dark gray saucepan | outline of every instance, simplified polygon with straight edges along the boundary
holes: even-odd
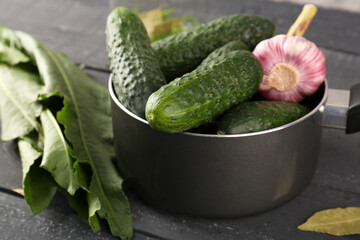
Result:
[[[360,130],[359,106],[360,98],[360,85],[353,87],[351,92],[358,92],[350,96],[350,107],[348,112],[349,91],[345,91],[328,89],[326,81],[309,102],[314,107],[310,113],[298,120],[289,124],[269,130],[253,133],[233,135],[217,135],[190,133],[185,132],[173,134],[158,131],[151,128],[145,120],[138,117],[126,109],[117,99],[114,93],[110,76],[109,89],[112,100],[112,107],[114,134],[118,167],[122,176],[126,179],[133,191],[142,197],[147,202],[159,208],[173,212],[195,216],[208,217],[231,217],[248,215],[258,213],[276,207],[290,200],[302,191],[310,181],[316,169],[321,137],[322,125],[337,126],[346,125],[346,116],[347,110],[349,115],[347,132]]]

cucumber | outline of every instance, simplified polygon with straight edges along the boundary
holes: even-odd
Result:
[[[106,41],[108,54],[112,76],[113,86],[119,100],[124,106],[137,115],[141,117],[145,117],[145,107],[148,97],[166,83],[154,51],[151,47],[150,40],[143,24],[137,15],[127,9],[122,7],[118,7],[111,12],[108,17],[106,27]]]
[[[298,103],[275,101],[255,101],[253,102],[245,102],[236,106],[224,114],[221,118],[216,121],[217,134],[236,134],[260,131],[278,127],[296,120],[300,118],[309,112],[310,108],[304,105]]]
[[[160,63],[161,69],[164,74],[167,81],[170,82],[175,78],[193,70],[214,50],[233,40],[241,40],[252,50],[259,42],[273,36],[275,29],[275,24],[270,20],[262,16],[239,14],[222,17],[180,33],[168,37],[152,43],[152,46]]]
[[[146,117],[151,127],[166,132],[178,132],[190,129],[211,121],[234,105],[247,100],[256,92],[262,79],[263,73],[262,66],[256,57],[250,51],[241,50],[228,53],[215,59],[208,64],[200,66],[192,72],[188,73],[164,86],[150,96],[146,106]]]
[[[220,56],[221,56],[229,52],[239,50],[249,50],[248,46],[244,43],[242,41],[236,40],[232,40],[234,41],[231,41],[221,47],[216,49],[212,52],[203,60],[201,64],[206,64]]]

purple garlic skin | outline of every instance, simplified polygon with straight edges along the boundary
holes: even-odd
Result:
[[[253,53],[259,60],[263,66],[264,74],[258,93],[265,99],[270,100],[295,102],[299,102],[304,98],[316,92],[320,85],[324,82],[326,75],[325,57],[320,49],[312,42],[303,37],[297,36],[278,35],[272,38],[264,40],[257,45]]]

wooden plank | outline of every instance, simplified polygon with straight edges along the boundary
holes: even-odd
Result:
[[[193,218],[166,213],[152,208],[130,194],[130,201],[132,205],[132,212],[134,220],[135,234],[134,240],[139,239],[195,239],[199,240],[236,239],[292,239],[296,240],[309,239],[318,239],[326,237],[322,234],[299,231],[296,227],[302,223],[310,216],[317,211],[330,208],[352,206],[360,206],[359,200],[360,194],[344,191],[340,191],[332,188],[311,184],[297,198],[278,208],[258,215],[240,218],[226,219],[207,219]],[[25,240],[36,239],[42,240],[51,238],[56,239],[116,239],[111,236],[106,227],[98,233],[93,233],[87,224],[82,222],[67,204],[62,195],[58,194],[48,209],[33,217],[23,199],[0,192],[0,235],[0,239],[21,239]],[[342,239],[350,239],[346,237],[326,236],[328,240]]]
[[[333,50],[322,49],[326,58],[327,78],[330,88],[344,89],[347,90],[353,85],[359,82],[360,70],[359,65],[360,67],[360,55],[355,55]]]
[[[310,40],[314,42],[319,46],[355,54],[360,54],[360,47],[358,43],[358,40],[360,36],[360,26],[353,23],[360,22],[360,14],[342,11],[325,9],[319,7],[317,14],[305,35]],[[302,5],[296,5],[289,3],[276,3],[264,0],[246,1],[239,1],[229,0],[225,2],[224,1],[210,0],[209,13],[210,19],[224,15],[238,13],[242,13],[257,14],[267,16],[275,22],[277,28],[276,30],[276,34],[286,34],[289,28],[295,20],[302,9]]]
[[[265,213],[249,217],[230,219],[199,219],[175,215],[156,210],[129,193],[136,232],[134,239],[155,239],[159,236],[166,239],[302,239],[359,239],[359,236],[345,237],[334,237],[327,235],[299,231],[295,228],[316,211],[334,207],[359,206],[360,192],[359,166],[358,162],[360,134],[346,136],[343,132],[336,130],[324,129],[317,173],[309,187],[298,197],[281,207]],[[108,10],[107,2],[101,1],[71,0],[62,1],[50,0],[46,1],[24,0],[12,1],[0,1],[0,9],[7,9],[0,14],[0,23],[16,29],[27,31],[49,46],[65,53],[74,61],[103,69],[108,69],[105,47],[104,25]],[[23,199],[0,192],[0,239],[63,239],[68,237],[72,239],[114,239],[106,229],[94,235],[86,224],[81,222],[76,215],[69,207],[61,195],[57,195],[49,209],[34,217],[30,213]],[[334,10],[330,11],[320,9],[318,14],[308,32],[307,37],[323,47],[327,60],[329,87],[347,89],[358,80],[360,59],[359,55],[360,51],[358,44],[359,28],[355,23],[359,22],[359,15]],[[259,0],[238,2],[234,0],[218,1],[212,0],[207,7],[210,19],[223,15],[238,12],[262,14],[274,19],[278,27],[277,33],[285,32],[302,7],[283,3],[277,4]],[[10,189],[21,186],[21,166],[14,142],[0,143],[0,186]],[[87,71],[90,76],[106,86],[109,73],[95,71]]]
[[[0,9],[6,9],[0,16],[0,23],[11,28],[28,32],[44,43],[55,49],[63,52],[76,62],[103,69],[109,69],[105,44],[105,28],[106,18],[110,9],[107,1],[63,0],[60,5],[58,0],[41,1],[29,0],[2,0],[0,4]],[[317,15],[305,36],[320,46],[326,48],[335,49],[349,53],[360,54],[360,48],[358,41],[360,34],[360,26],[354,23],[360,22],[360,14],[351,13],[333,10],[325,10],[320,8]],[[226,0],[221,1],[209,0],[205,2],[202,11],[207,12],[207,21],[220,16],[235,13],[247,13],[264,15],[274,20],[277,26],[276,33],[285,33],[295,19],[302,7],[297,5],[282,3],[277,3],[261,0],[246,1]],[[184,10],[183,14],[194,13],[192,9],[187,12]]]
[[[313,180],[313,184],[324,187],[350,192],[358,195],[358,206],[360,203],[360,164],[359,160],[360,152],[360,133],[358,133],[347,135],[342,130],[332,129],[323,129],[322,142],[320,151],[318,168]]]
[[[9,189],[20,188],[22,187],[22,170],[19,155],[17,148],[17,144],[13,141],[9,142],[0,142],[0,187]],[[1,135],[1,128],[0,133]]]
[[[66,0],[61,2],[54,0],[47,1],[25,0],[15,1],[5,0],[0,2],[0,9],[6,9],[0,16],[0,23],[10,28],[27,32],[31,34],[39,40],[52,48],[63,52],[68,55],[77,62],[107,69],[107,60],[105,44],[105,24],[108,11],[108,7],[107,2],[101,1],[81,1]]]
[[[32,215],[25,202],[24,199],[0,192],[0,239],[5,240],[46,240],[51,239],[55,240],[72,239],[84,240],[89,239],[106,240],[119,239],[112,236],[108,229],[105,225],[100,232],[93,233],[88,225],[80,220],[76,214],[67,204],[66,200],[59,193],[49,207],[41,213],[35,216]],[[145,233],[135,232],[133,239],[136,240],[155,240],[160,238]]]
[[[342,239],[360,239],[359,236],[350,237],[346,236],[341,237],[309,232],[300,231],[296,228],[313,214],[318,211],[330,208],[353,206],[360,206],[359,199],[360,195],[355,193],[339,191],[328,187],[317,186],[316,184],[311,184],[298,197],[286,204],[278,208],[258,215],[240,218],[228,219],[207,219],[191,218],[183,216],[176,216],[155,210],[150,207],[145,208],[140,205],[133,205],[132,211],[134,218],[134,225],[146,231],[150,231],[155,234],[164,237],[172,239],[216,240],[221,239],[233,240],[238,239],[290,239],[294,240],[317,239],[339,240]]]

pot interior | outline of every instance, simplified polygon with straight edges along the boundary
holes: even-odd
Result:
[[[274,128],[267,130],[249,133],[236,134],[228,135],[217,135],[214,124],[210,123],[202,125],[196,128],[190,129],[184,132],[175,134],[187,134],[200,137],[245,137],[255,135],[264,134],[280,130],[289,127],[310,117],[317,113],[320,107],[325,104],[327,98],[328,90],[328,84],[326,78],[324,83],[320,86],[316,93],[306,98],[299,103],[308,106],[311,110],[308,114],[297,120],[282,126]],[[113,88],[112,75],[110,75],[109,80],[109,89],[110,95],[114,103],[123,111],[136,120],[145,124],[149,125],[146,119],[144,119],[136,115],[129,110],[120,103]],[[249,101],[262,100],[256,93]],[[218,118],[222,116],[220,115]]]

